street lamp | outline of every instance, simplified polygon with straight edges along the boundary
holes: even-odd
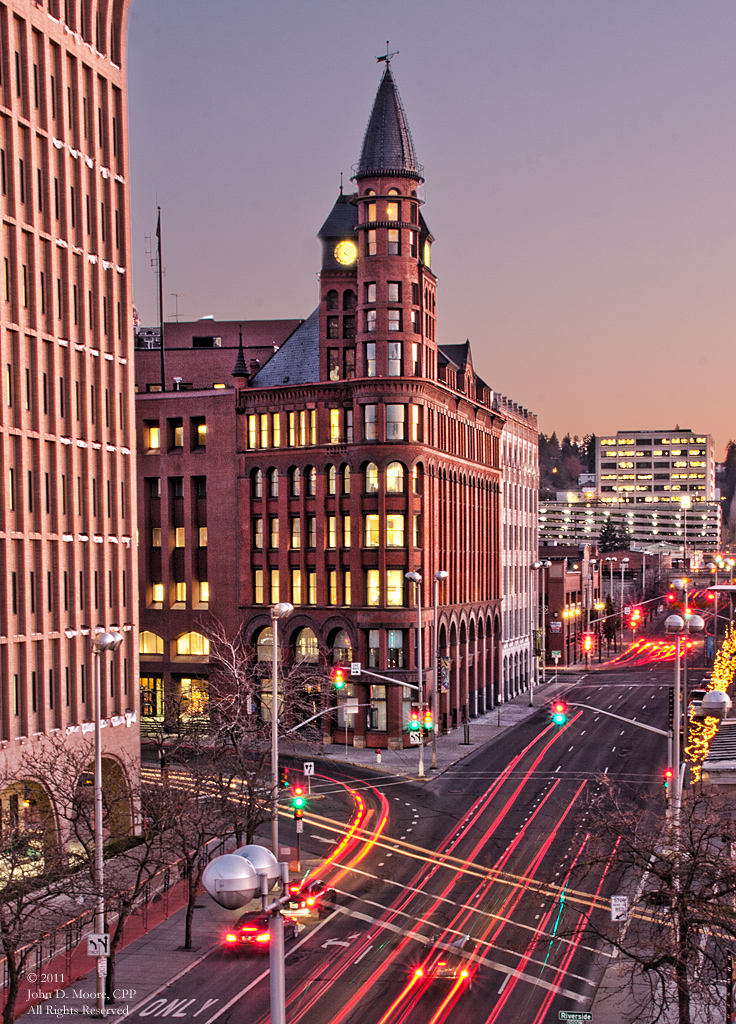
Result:
[[[433,605],[434,615],[434,630],[433,634],[434,642],[434,661],[432,707],[433,718],[432,741],[432,769],[437,769],[437,756],[436,745],[439,717],[439,682],[438,678],[439,664],[438,621],[438,596],[439,584],[443,582],[450,576],[446,570],[439,570],[434,575],[434,601]]]
[[[422,645],[421,639],[422,619],[421,594],[420,585],[423,579],[419,573],[412,571],[405,573],[405,578],[415,584],[415,597],[417,608],[417,650],[416,659],[417,669],[418,703],[422,712],[424,707],[423,694],[423,684]],[[420,732],[418,778],[424,778],[424,737],[421,729]]]
[[[288,617],[294,610],[293,605],[287,602],[281,602],[272,607],[270,614],[272,626],[273,657],[272,666],[272,696],[271,719],[271,774],[272,796],[272,850],[277,862],[279,857],[278,842],[278,812],[279,790],[278,749],[278,660],[279,656],[278,625],[279,621]]]
[[[681,696],[681,674],[680,667],[682,634],[688,635],[693,632],[702,632],[704,628],[704,621],[699,615],[687,616],[683,617],[679,615],[670,615],[665,622],[665,632],[675,635],[674,705],[673,735],[674,739],[674,762],[670,756],[670,767],[674,767],[674,813],[675,818],[679,823],[679,816],[682,787],[681,761],[683,750],[681,746],[681,732],[680,725],[684,715],[680,697],[684,697],[684,711],[687,707],[687,683],[684,692]],[[683,748],[687,746],[687,716],[685,712],[683,735]]]
[[[714,619],[713,636],[714,644],[713,653],[715,658],[715,652],[717,645],[718,617],[718,567],[717,563],[709,562],[706,567],[714,574],[715,588],[713,592],[715,604],[714,611]]]
[[[586,615],[586,634],[590,634],[590,614],[594,588],[593,581],[597,559],[591,557],[588,561],[588,571],[585,583]],[[590,667],[590,651],[586,649],[585,654],[586,665]]]
[[[611,607],[614,607],[613,567],[613,563],[619,560],[614,556],[606,556],[605,561],[609,563],[609,580],[611,603]],[[614,650],[616,650],[616,631],[614,628]],[[610,639],[608,642],[608,652],[610,657]],[[614,626],[615,624],[615,614],[614,616]]]
[[[101,745],[101,667],[100,660],[103,652],[115,653],[123,642],[123,635],[117,632],[99,631],[93,640],[92,649],[95,656],[94,691],[94,798],[95,802],[94,817],[95,863],[95,897],[94,928],[98,936],[105,933],[103,810],[102,750]],[[104,1015],[105,997],[105,978],[107,971],[107,960],[105,956],[97,958],[96,991],[96,1005],[97,1015]]]
[[[629,562],[629,558],[627,557],[622,558],[620,563],[621,573],[621,582],[620,605],[620,613],[622,625],[622,637],[623,635],[623,625],[624,603],[624,571]]]
[[[691,499],[689,495],[681,496],[680,503],[684,516],[683,543],[683,571],[688,572],[687,557],[687,512],[691,505]]]
[[[546,681],[545,669],[546,661],[546,601],[545,578],[545,571],[551,567],[551,560],[543,560],[533,563],[532,568],[541,572],[541,581],[542,585],[541,592],[541,649],[542,683]],[[530,707],[533,703],[533,691],[530,686]]]

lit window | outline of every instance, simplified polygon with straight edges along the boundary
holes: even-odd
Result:
[[[279,521],[278,517],[272,517],[270,520],[270,547],[273,549],[278,549],[279,545]]]
[[[405,547],[405,518],[403,514],[387,514],[386,521],[386,547]]]
[[[400,255],[400,233],[399,229],[388,229],[388,255]]]
[[[199,548],[206,548],[208,545],[208,527],[199,527]]]
[[[343,547],[350,548],[351,544],[351,516],[347,514],[343,516]]]
[[[377,251],[377,241],[376,243],[377,234],[376,229],[369,229],[367,233],[367,256],[375,256]],[[374,206],[376,204],[370,204]]]
[[[183,448],[183,426],[180,421],[173,424],[173,442],[172,446],[175,448]]]
[[[365,527],[364,534],[365,539],[364,543],[366,547],[379,547],[379,516],[376,514],[367,514],[364,518]]]
[[[207,428],[206,423],[199,422],[196,426],[196,442],[198,447],[205,447],[207,439]]]
[[[272,444],[274,448],[280,447],[281,443],[280,430],[280,413],[272,413]]]
[[[388,569],[386,573],[386,603],[389,605],[404,605],[404,600],[403,588],[404,582],[404,574],[403,570]]]
[[[210,646],[208,638],[198,632],[192,631],[182,634],[176,641],[176,654],[187,656],[208,656],[210,652]]]
[[[350,605],[352,600],[351,589],[351,574],[350,570],[344,570],[343,575],[343,603],[346,605]]]
[[[307,442],[307,420],[306,411],[302,410],[299,414],[299,442],[300,446],[306,446]]]
[[[380,595],[379,572],[377,569],[370,569],[366,571],[366,604],[370,606],[377,606],[380,602]]]
[[[369,463],[366,468],[365,473],[365,489],[367,493],[373,493],[378,492],[379,487],[378,482],[378,469],[375,463]]]
[[[158,634],[145,630],[140,632],[139,637],[139,652],[142,654],[156,655],[163,654],[163,640]]]
[[[164,585],[161,583],[154,583],[152,586],[152,601],[155,603],[162,603],[164,599]]]
[[[280,590],[279,577],[279,569],[272,569],[270,572],[270,600],[272,604],[278,604],[280,600],[279,594]]]
[[[175,602],[178,604],[186,604],[186,583],[180,581],[175,583]]]
[[[313,605],[317,605],[317,575],[315,571],[310,571],[307,573],[308,581],[308,604]]]
[[[330,443],[334,444],[340,442],[340,409],[330,409]],[[333,491],[329,493],[335,493]]]
[[[148,429],[148,450],[153,451],[160,450],[160,428],[156,425],[151,425]]]
[[[366,330],[369,332],[376,332],[377,314],[376,309],[368,309],[366,312]]]
[[[375,342],[367,342],[365,345],[365,371],[367,377],[376,377],[376,346]]]
[[[364,414],[364,440],[377,440],[377,406],[372,404],[363,406]]]
[[[260,414],[260,444],[261,448],[267,448],[269,445],[269,418],[268,414]]]
[[[291,529],[290,534],[291,538],[290,545],[293,550],[297,550],[301,548],[301,520],[298,516],[291,519]]]
[[[288,444],[292,447],[296,446],[297,442],[296,416],[295,412],[288,412]]]
[[[327,548],[337,548],[337,518],[334,514],[327,517]]]
[[[376,303],[376,282],[365,283],[365,299],[366,303]]]
[[[396,201],[391,201],[387,203],[386,212],[386,217],[388,221],[399,221],[399,217],[400,203]]]
[[[151,546],[155,548],[161,548],[161,528],[152,528],[151,535]]]
[[[329,603],[331,605],[338,605],[337,572],[334,570],[330,570],[328,574],[328,581]]]
[[[176,527],[175,530],[175,548],[185,548],[185,529],[182,527]]]
[[[263,518],[259,517],[254,520],[253,527],[253,539],[254,548],[259,549],[263,548],[264,535],[263,534]]]
[[[369,222],[376,221],[377,217],[377,205],[374,201],[367,204],[367,217]]]
[[[337,471],[335,465],[329,465],[327,472],[327,479],[328,483],[327,488],[328,495],[336,495],[337,491]]]
[[[412,421],[411,430],[411,440],[418,442],[422,440],[422,430],[421,411],[419,405],[411,405],[411,412]]]
[[[209,585],[207,581],[199,581],[200,603],[209,603]]]
[[[291,583],[292,589],[292,603],[299,606],[302,602],[302,591],[301,570],[295,568],[292,572],[292,579]]]
[[[308,548],[312,549],[316,548],[316,516],[312,515],[307,517],[307,544]]]
[[[256,569],[254,572],[254,604],[264,604],[264,573],[262,569]]]
[[[404,481],[405,473],[403,465],[398,462],[393,462],[386,468],[386,490],[390,493],[403,493],[404,489]]]

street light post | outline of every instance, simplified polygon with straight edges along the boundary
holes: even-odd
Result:
[[[622,558],[620,563],[621,575],[620,611],[620,613],[622,624],[622,637],[623,635],[623,626],[624,604],[624,571],[629,562],[629,558],[627,557]]]
[[[546,682],[546,600],[545,573],[551,566],[551,561],[547,559],[533,563],[532,568],[540,572],[541,582],[541,605],[540,609],[541,623],[541,661],[542,683]],[[532,705],[533,695],[530,691],[530,706]]]
[[[271,774],[272,796],[272,851],[277,863],[279,858],[278,837],[279,770],[278,765],[278,660],[279,656],[278,625],[280,619],[288,617],[294,610],[292,603],[282,602],[272,607],[270,614],[272,626],[273,655],[272,668],[271,744]]]
[[[433,638],[434,644],[434,660],[432,706],[432,769],[437,769],[437,751],[436,747],[439,716],[439,681],[438,677],[439,665],[438,620],[438,596],[439,584],[448,578],[449,574],[446,570],[439,570],[434,575],[434,600],[433,604],[434,620]]]
[[[606,556],[605,561],[609,563],[609,582],[611,602],[611,606],[615,608],[614,601],[613,570],[613,562],[617,561],[616,556]],[[614,628],[614,650],[616,650],[616,631]],[[608,652],[610,656],[610,639],[608,645]],[[614,626],[615,624],[615,613],[614,615]]]
[[[94,927],[96,934],[103,934],[105,929],[103,810],[102,748],[101,739],[101,657],[104,652],[114,652],[118,650],[124,639],[121,633],[102,631],[94,637],[92,649],[95,656],[94,691],[94,796],[95,800],[94,821],[95,856],[95,898]],[[96,989],[96,1007],[97,1015],[104,1015],[105,997],[106,957],[97,957]]]
[[[416,659],[417,667],[418,701],[421,710],[423,707],[423,674],[422,651],[422,623],[421,586],[422,578],[420,574],[414,571],[405,573],[405,578],[415,584],[415,595],[417,607],[417,650]],[[418,775],[419,779],[425,777],[424,766],[424,742],[423,729],[420,730]]]
[[[678,824],[682,792],[682,777],[681,766],[687,743],[687,684],[685,680],[684,691],[681,695],[681,653],[682,647],[681,638],[684,634],[686,639],[691,632],[702,632],[704,628],[704,621],[699,615],[688,616],[686,611],[686,616],[672,615],[665,620],[665,632],[671,634],[675,634],[674,707],[673,735],[674,739],[674,764],[670,766],[674,769],[674,818]],[[684,726],[681,739],[681,722],[684,718]]]

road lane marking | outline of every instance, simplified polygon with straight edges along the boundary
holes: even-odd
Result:
[[[373,947],[374,944],[370,944],[352,963],[356,964],[360,963],[363,958],[368,954]]]
[[[511,973],[507,973],[505,978],[500,987],[498,991],[498,995],[502,994],[511,977]]]

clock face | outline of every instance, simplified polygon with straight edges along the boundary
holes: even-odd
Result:
[[[334,252],[334,256],[337,262],[343,265],[349,265],[355,262],[357,258],[357,249],[355,244],[351,241],[341,241],[335,247]]]

